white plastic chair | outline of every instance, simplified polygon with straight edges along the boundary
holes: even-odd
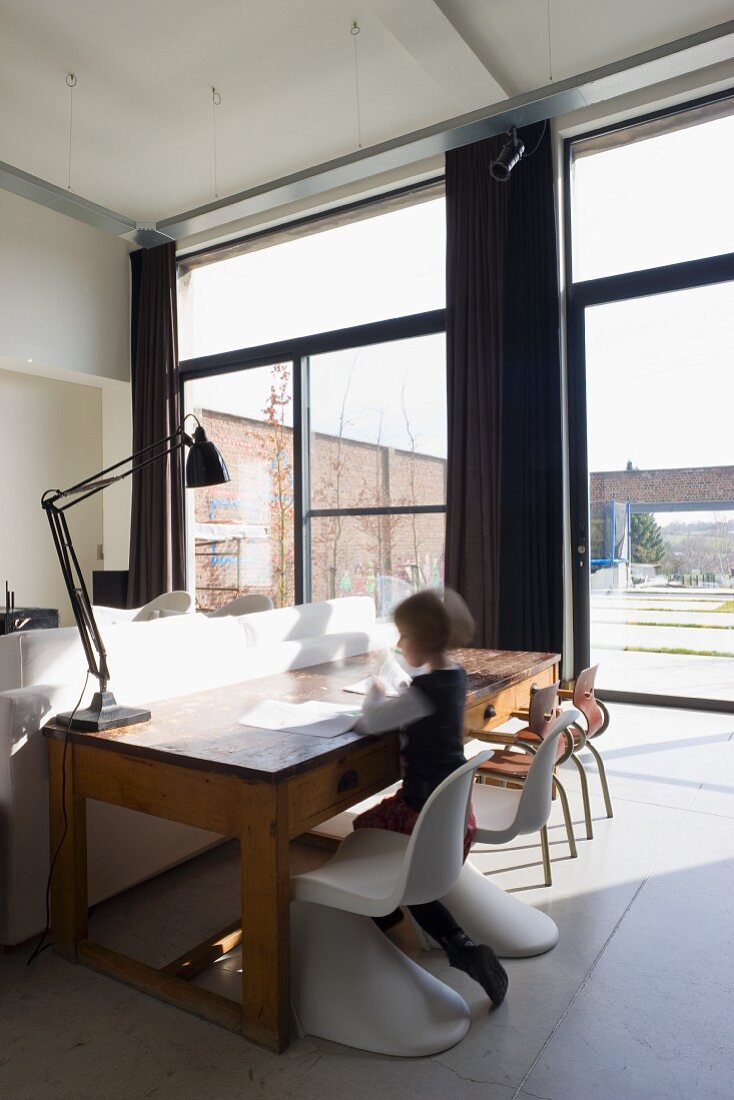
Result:
[[[527,905],[523,905],[490,882],[467,860],[453,888],[441,899],[464,930],[476,941],[489,944],[498,955],[505,957],[526,957],[544,952],[554,946],[558,938],[558,928],[547,915]],[[473,787],[471,797],[477,825],[474,844],[503,844],[519,836],[544,830],[551,813],[552,801],[553,770],[556,760],[558,738],[580,717],[577,711],[569,709],[556,718],[536,752],[522,788],[517,790],[476,783]]]
[[[292,879],[292,1005],[300,1032],[383,1054],[413,1057],[435,1054],[456,1044],[469,1029],[469,1009],[461,997],[402,953],[368,918],[390,914],[397,906],[429,902],[449,891],[461,871],[468,804],[476,768],[490,753],[482,753],[451,774],[429,797],[410,836],[379,829],[361,829],[348,836],[327,864]]]
[[[132,621],[147,621],[152,618],[157,618],[157,613],[172,614],[184,614],[192,610],[194,606],[194,599],[189,592],[180,590],[164,593],[156,597],[138,610]]]
[[[219,608],[209,613],[209,618],[229,616],[237,616],[269,610],[273,609],[273,602],[271,598],[265,595],[252,593],[240,596]]]

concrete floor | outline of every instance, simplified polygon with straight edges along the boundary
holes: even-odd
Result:
[[[472,1009],[472,1028],[459,1046],[438,1056],[417,1061],[382,1058],[309,1038],[295,1040],[280,1058],[258,1049],[227,1032],[45,951],[29,969],[26,949],[0,958],[0,1096],[9,1100],[57,1098],[230,1098],[415,1098],[598,1100],[731,1097],[734,1069],[734,720],[729,716],[613,705],[612,724],[602,743],[615,805],[615,818],[608,821],[592,775],[596,839],[579,843],[579,859],[570,861],[556,806],[552,820],[554,887],[543,889],[539,850],[529,837],[472,857],[498,883],[551,913],[562,931],[558,947],[540,959],[508,961],[510,988],[505,1004],[490,1014],[482,991],[435,952],[420,956],[423,964],[462,993]],[[167,961],[237,915],[237,852],[229,844],[97,908],[91,919],[92,936],[153,963]],[[575,774],[565,775],[581,838],[580,803]],[[321,857],[314,849],[301,849],[293,854],[298,865]],[[401,932],[403,946],[418,954],[410,936]]]

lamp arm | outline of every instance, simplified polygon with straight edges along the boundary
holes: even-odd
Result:
[[[119,474],[109,477],[101,476],[108,471],[102,471],[76,486],[63,491],[54,490],[49,498],[46,493],[42,498],[42,507],[46,508],[49,502],[55,506],[57,501],[74,493],[72,498],[57,510],[64,511],[96,494],[111,485],[119,482],[177,451],[184,447],[189,438],[180,434],[178,439],[174,438],[178,433],[153,445],[158,446],[169,443],[165,450],[150,456],[145,461],[140,462]],[[150,448],[146,448],[127,458],[122,462],[132,462]]]
[[[183,424],[173,433],[135,452],[131,455],[64,490],[48,490],[42,495],[41,504],[47,515],[55,548],[90,672],[99,682],[101,693],[106,692],[109,679],[106,650],[103,639],[94,615],[86,584],[71,538],[65,514],[66,510],[101,491],[109,485],[125,479],[134,473],[164,458],[192,441],[184,431]],[[113,472],[130,463],[130,467],[117,475]],[[64,505],[59,506],[58,501],[71,497]],[[194,414],[186,414],[194,418],[200,424]]]
[[[191,441],[181,426],[171,434],[133,453],[127,457],[63,490],[48,490],[43,494],[41,502],[44,509],[48,501],[55,504],[57,500],[71,496],[76,496],[92,489],[96,491],[125,478],[151,462],[166,456],[186,443]],[[125,464],[132,463],[166,444],[173,444],[165,450],[146,459],[144,463],[133,465],[127,470],[113,477],[107,476]],[[173,445],[174,439],[179,442]]]
[[[87,665],[91,674],[99,681],[101,693],[106,691],[109,678],[106,649],[92,610],[86,585],[71,539],[64,513],[51,502],[46,502],[43,506],[49,522],[56,551],[87,661]]]

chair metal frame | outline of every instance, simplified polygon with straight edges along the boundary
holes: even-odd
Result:
[[[503,737],[492,730],[489,734],[474,730],[474,735],[511,751],[518,750],[524,755],[535,755],[539,744],[553,727],[555,719],[558,715],[557,699],[559,682],[532,692],[529,710],[513,712],[512,717],[522,717],[529,723],[525,729]],[[562,808],[571,858],[577,858],[577,850],[567,793],[554,770],[573,756],[574,738],[568,727],[562,733],[565,744],[564,750],[554,764],[553,789],[558,795]],[[477,781],[481,783],[485,776],[490,776],[504,787],[521,787],[525,781],[524,776],[510,777],[499,771],[492,771],[491,760],[478,769]],[[549,835],[546,823],[540,830],[541,849],[544,874],[544,885],[552,886],[552,878]],[[530,732],[534,740],[523,739],[523,734]]]

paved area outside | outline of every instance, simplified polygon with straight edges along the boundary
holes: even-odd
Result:
[[[631,592],[592,593],[591,630],[592,661],[600,663],[598,685],[603,688],[715,699],[734,699],[734,611],[721,611],[721,606],[734,599],[732,590],[637,589]],[[665,653],[672,649],[686,652]]]

